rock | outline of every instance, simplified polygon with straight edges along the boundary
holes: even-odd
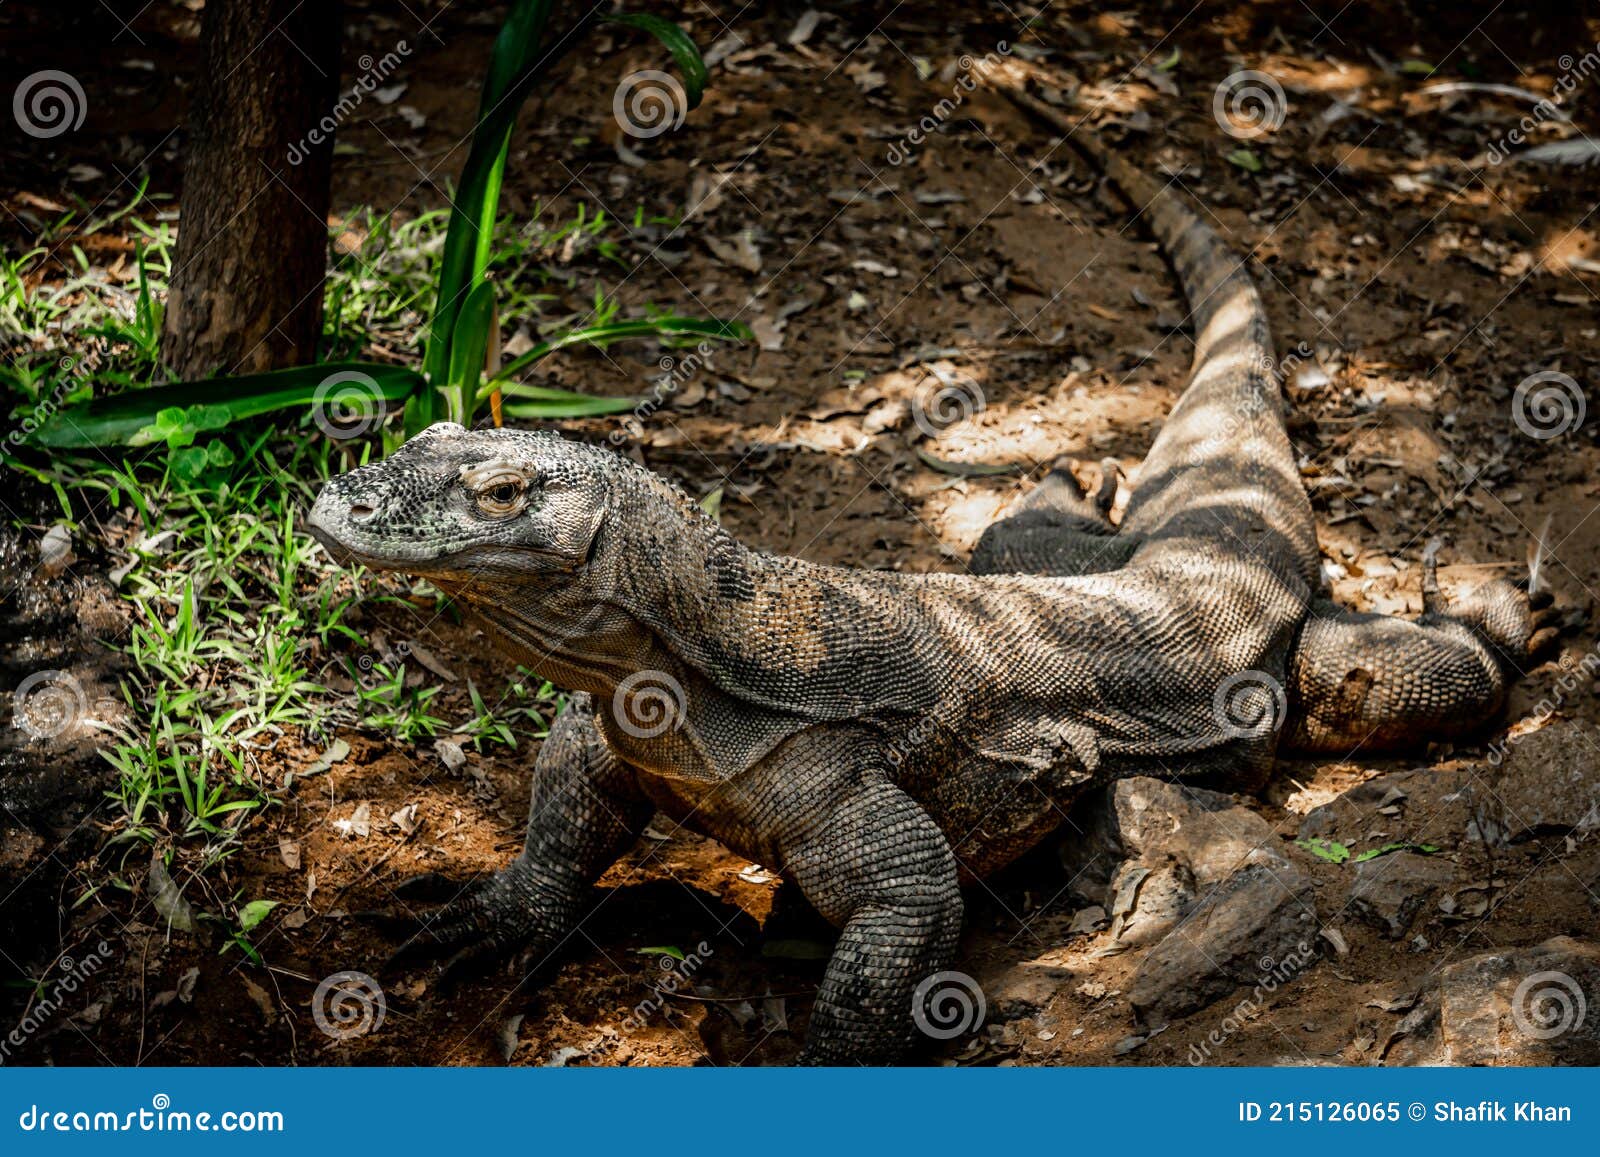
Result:
[[[1398,939],[1405,934],[1419,911],[1430,902],[1436,893],[1454,879],[1456,867],[1448,861],[1410,852],[1395,852],[1353,865],[1349,907],[1352,912],[1377,928],[1390,939]]]
[[[1279,838],[1264,820],[1226,795],[1139,776],[1117,782],[1081,815],[1079,847],[1063,849],[1063,862],[1096,877],[1091,891],[1112,916],[1112,936],[1117,947],[1153,945],[1131,982],[1129,997],[1142,1024],[1155,1027],[1200,1008],[1242,985],[1279,984],[1316,958],[1316,920],[1310,881],[1279,849]],[[1275,976],[1284,961],[1293,960],[1288,974]]]
[[[1108,917],[1104,908],[1098,905],[1091,905],[1075,913],[1068,931],[1073,934],[1092,934],[1108,924]]]
[[[1110,790],[1110,833],[1128,858],[1158,862],[1171,858],[1186,866],[1200,887],[1218,882],[1245,863],[1265,858],[1280,863],[1289,863],[1277,850],[1279,839],[1265,821],[1226,795],[1144,777],[1119,780]]]
[[[1491,755],[1488,765],[1480,771],[1488,789],[1484,794],[1492,803],[1498,830],[1492,828],[1484,834],[1501,842],[1519,842],[1539,835],[1589,831],[1600,827],[1600,760],[1595,759],[1600,747],[1600,729],[1591,724],[1562,720],[1523,735],[1509,738]]]
[[[1497,949],[1443,967],[1435,984],[1397,1027],[1385,1051],[1386,1064],[1479,1066],[1600,1065],[1600,945],[1558,936],[1534,947]]]
[[[1182,863],[1171,863],[1152,871],[1135,860],[1124,861],[1112,881],[1113,905],[1113,936],[1118,942],[1130,946],[1153,943],[1172,930],[1197,899],[1194,875]]]
[[[1380,776],[1349,789],[1334,800],[1307,813],[1298,832],[1299,839],[1333,839],[1357,848],[1375,831],[1385,833],[1380,840],[1454,848],[1467,838],[1480,807],[1480,797],[1486,797],[1481,777],[1471,772],[1423,768]]]
[[[1157,1027],[1205,1006],[1243,986],[1272,990],[1294,977],[1317,958],[1315,915],[1309,881],[1293,866],[1281,873],[1262,863],[1250,863],[1207,891],[1178,927],[1151,950],[1139,966],[1127,994],[1140,1023]]]
[[[1001,1023],[1030,1016],[1047,1006],[1052,998],[1074,977],[1071,971],[1045,959],[1033,959],[1019,962],[983,977],[981,987],[990,1010],[990,1020]]]

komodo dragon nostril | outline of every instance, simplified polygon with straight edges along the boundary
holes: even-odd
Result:
[[[375,508],[370,505],[362,503],[353,503],[349,510],[349,516],[352,520],[359,521],[363,521],[373,516],[376,512]]]

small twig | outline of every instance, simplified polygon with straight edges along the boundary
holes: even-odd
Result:
[[[709,997],[683,992],[670,992],[653,985],[651,990],[664,999],[680,999],[702,1003],[727,1003],[734,1004],[750,1001],[796,997],[814,996],[817,990],[777,993],[770,993],[729,997]]]

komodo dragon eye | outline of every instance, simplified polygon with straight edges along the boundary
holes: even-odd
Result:
[[[478,488],[475,493],[476,504],[483,513],[493,516],[506,516],[514,513],[520,508],[524,490],[524,484],[521,478],[510,475],[502,475],[489,480]]]

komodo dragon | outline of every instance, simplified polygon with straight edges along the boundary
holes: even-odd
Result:
[[[914,1042],[918,985],[951,965],[963,916],[962,882],[996,871],[1057,828],[1075,797],[1112,777],[1262,770],[1280,744],[1313,751],[1391,748],[1470,731],[1498,710],[1507,681],[1551,633],[1548,603],[1496,580],[1446,605],[1429,580],[1426,612],[1416,622],[1345,611],[1324,598],[1313,515],[1286,431],[1263,304],[1242,263],[1180,194],[1090,145],[1103,171],[1144,216],[1176,270],[1194,315],[1193,377],[1150,450],[1118,527],[1059,469],[983,536],[969,574],[901,574],[832,567],[754,552],[729,536],[680,489],[615,452],[542,432],[432,425],[386,459],[329,480],[308,516],[311,530],[337,560],[424,576],[473,614],[515,660],[574,694],[536,759],[525,849],[510,866],[417,923],[409,946],[463,963],[524,949],[544,959],[577,924],[592,883],[634,842],[657,808],[751,860],[780,870],[841,933],[815,1002],[803,1063],[891,1062]]]

